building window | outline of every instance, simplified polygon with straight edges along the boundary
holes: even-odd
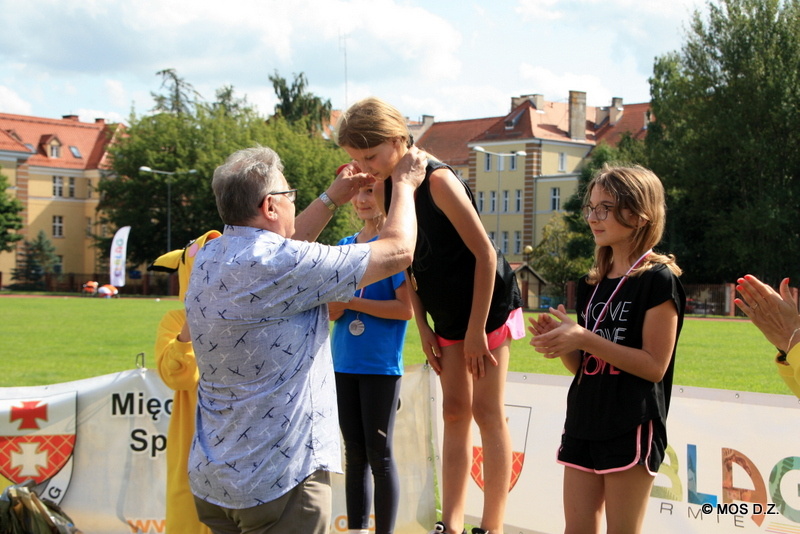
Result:
[[[502,208],[504,213],[508,213],[510,208],[510,198],[509,191],[504,189],[503,194],[503,206]]]
[[[521,232],[519,231],[515,231],[514,234],[514,253],[516,254],[520,254],[522,250],[522,244]]]
[[[63,177],[59,176],[53,176],[53,197],[63,197],[63,193],[64,183]]]
[[[60,145],[56,143],[52,143],[50,146],[50,157],[53,158],[59,158],[60,156]]]
[[[489,233],[489,237],[493,243],[497,243],[496,238],[495,232],[494,231],[490,231]]]
[[[515,212],[519,213],[522,212],[522,190],[518,189],[516,190],[515,191]]]
[[[491,154],[486,153],[485,156],[485,161],[484,170],[488,172],[489,171],[491,171]]]
[[[68,194],[69,198],[75,198],[75,180],[74,176],[69,178],[68,187]]]
[[[504,163],[505,157],[501,155],[502,156],[498,156],[497,170],[500,171],[504,171]]]
[[[509,235],[508,231],[503,231],[502,234],[502,245],[501,250],[504,254],[508,254]]]
[[[477,204],[478,212],[481,213],[484,211],[484,191],[479,191],[478,194]]]
[[[53,224],[52,228],[53,238],[60,237],[64,237],[64,229],[63,216],[58,215],[54,215],[52,220]]]
[[[74,158],[80,158],[82,157],[79,149],[75,146],[70,146],[69,148]]]
[[[515,154],[510,157],[510,161],[509,170],[514,172],[517,168],[517,155]]]
[[[91,179],[87,179],[87,198],[92,198],[93,189],[92,188],[92,183]]]
[[[566,172],[567,168],[567,155],[565,152],[561,152],[560,154],[559,152],[558,167],[558,171],[561,172]]]
[[[560,187],[555,187],[551,189],[551,211],[560,211]]]
[[[56,258],[56,262],[53,266],[54,275],[55,274],[62,274],[63,270],[63,255],[57,255]]]
[[[495,191],[491,191],[490,194],[490,212],[492,213],[496,213],[497,211],[497,192]]]
[[[92,235],[92,221],[91,217],[87,217],[86,222],[86,236],[89,237]]]

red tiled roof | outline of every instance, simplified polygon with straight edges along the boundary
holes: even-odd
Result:
[[[526,100],[506,116],[501,118],[487,130],[485,134],[472,141],[509,141],[536,138],[540,139],[569,141],[569,105],[565,102],[553,102],[545,101],[542,110],[537,109],[530,100]],[[594,123],[596,115],[596,107],[586,106],[585,142],[591,144],[595,141]]]
[[[600,125],[596,133],[597,142],[604,141],[611,146],[616,146],[619,142],[625,132],[630,132],[633,138],[641,140],[646,137],[650,104],[648,103],[641,103],[637,104],[628,104],[624,105],[623,113],[618,122],[611,126],[607,121]]]
[[[423,135],[416,144],[440,160],[454,166],[467,165],[469,160],[470,152],[468,142],[484,133],[491,126],[498,121],[499,117],[441,122],[435,122]]]
[[[0,130],[4,135],[0,135],[0,148],[4,138],[12,138],[7,133],[12,132],[21,141],[21,145],[29,144],[34,147],[35,152],[26,162],[32,166],[51,167],[82,170],[99,168],[102,163],[113,128],[100,119],[93,123],[80,123],[74,115],[61,119],[53,119],[0,113]],[[50,157],[45,143],[56,138],[61,144],[60,156],[56,158]],[[75,157],[69,147],[76,147],[81,157]]]
[[[11,132],[0,129],[0,150],[7,151],[30,153],[27,147],[24,146],[24,144],[15,139]]]

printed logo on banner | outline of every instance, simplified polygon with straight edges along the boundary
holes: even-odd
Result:
[[[31,479],[35,482],[37,493],[57,503],[63,498],[72,476],[72,458],[75,442],[76,426],[77,392],[73,391],[52,396],[22,399],[0,399],[0,474],[13,485]]]
[[[511,436],[512,448],[512,470],[509,491],[513,489],[519,478],[523,468],[527,443],[527,434],[531,412],[531,407],[525,406],[505,405],[506,416]],[[483,446],[473,446],[473,457],[471,469],[471,477],[483,491],[484,485],[483,467],[484,463]]]

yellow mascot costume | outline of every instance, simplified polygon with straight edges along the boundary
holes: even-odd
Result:
[[[198,520],[193,496],[189,488],[187,463],[194,432],[197,389],[199,375],[186,321],[184,308],[166,312],[159,325],[155,348],[155,354],[158,372],[165,384],[175,392],[167,439],[167,475],[166,532],[170,534],[211,534],[210,530]],[[212,230],[199,237],[184,248],[168,252],[155,260],[148,270],[168,272],[178,272],[180,301],[184,300],[195,256],[206,242],[221,236],[220,232]]]

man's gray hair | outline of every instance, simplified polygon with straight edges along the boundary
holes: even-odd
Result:
[[[280,177],[283,170],[283,164],[275,151],[267,147],[256,146],[252,148],[242,149],[230,155],[225,162],[215,170],[212,181],[212,188],[215,195],[217,208],[223,222],[227,225],[244,225],[257,215],[259,203],[263,201],[268,192],[273,191],[283,185]]]

